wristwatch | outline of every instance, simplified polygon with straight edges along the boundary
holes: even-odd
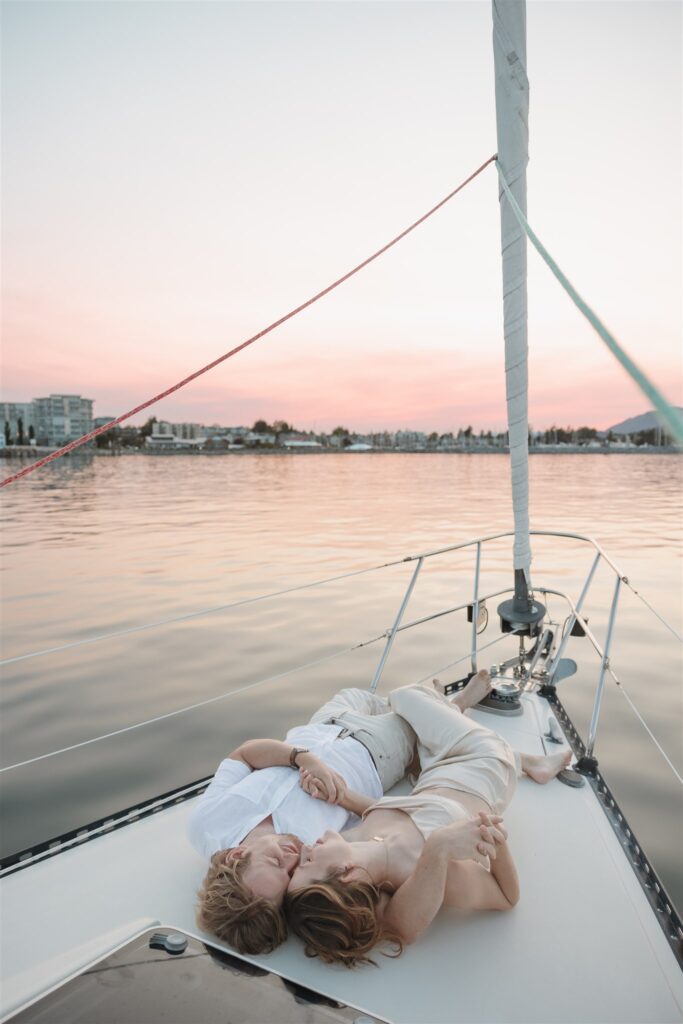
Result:
[[[308,748],[298,747],[294,746],[290,754],[289,761],[289,766],[298,770],[298,766],[296,762],[297,757],[301,754],[310,752]]]

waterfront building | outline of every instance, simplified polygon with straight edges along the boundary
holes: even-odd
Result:
[[[171,449],[175,448],[175,438],[172,433],[161,430],[152,433],[145,437],[145,446],[153,449],[166,448]]]
[[[0,406],[2,414],[2,425],[3,443],[5,439],[5,425],[7,425],[11,443],[18,443],[18,439],[21,434],[25,443],[29,443],[30,430],[31,426],[35,430],[34,412],[33,403],[29,402],[21,403],[14,403],[2,402]]]
[[[276,435],[271,433],[265,433],[250,431],[243,438],[245,444],[252,446],[267,445],[275,445],[276,441]]]
[[[171,433],[156,431],[145,437],[145,446],[152,449],[200,449],[204,444],[206,439],[204,437],[196,438],[185,438],[177,436]]]
[[[394,435],[387,431],[382,431],[384,432],[372,433],[364,440],[375,448],[390,449],[394,447],[395,443]]]
[[[92,408],[94,400],[83,398],[79,395],[59,395],[53,394],[48,397],[34,399],[32,403],[34,415],[34,427],[37,444],[60,445],[76,439],[89,432],[93,425]]]
[[[191,440],[204,439],[207,435],[207,429],[204,425],[197,423],[171,423],[167,421],[158,421],[155,426],[154,431],[154,435],[173,435],[176,439]]]
[[[279,441],[280,445],[286,448],[293,449],[305,449],[322,448],[321,442],[305,435],[294,434],[280,435]]]
[[[420,449],[426,447],[426,433],[417,431],[397,431],[395,435],[395,443],[397,447],[408,449]]]

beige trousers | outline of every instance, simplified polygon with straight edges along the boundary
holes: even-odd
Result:
[[[367,749],[376,767],[384,793],[389,790],[404,776],[413,758],[415,750],[415,735],[408,722],[392,711],[386,699],[366,690],[348,688],[339,692],[311,717],[311,724],[337,724]]]
[[[417,794],[429,788],[444,787],[472,794],[484,800],[495,813],[501,813],[507,807],[515,792],[517,775],[522,771],[519,757],[501,736],[465,715],[458,707],[432,689],[418,685],[403,687],[389,693],[389,704],[394,711],[410,724],[416,735],[422,770],[413,792]]]

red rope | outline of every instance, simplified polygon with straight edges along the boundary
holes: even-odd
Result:
[[[208,364],[157,395],[116,418],[31,464],[3,480],[0,487],[10,484],[93,439],[173,393],[255,342],[301,312],[353,276],[391,248],[436,212],[475,178],[490,164],[497,159],[495,154],[435,206],[384,246],[347,273],[303,303],[250,338]]]

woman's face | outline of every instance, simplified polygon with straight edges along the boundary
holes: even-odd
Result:
[[[334,872],[342,872],[350,866],[350,848],[348,842],[339,833],[329,830],[311,846],[304,845],[301,850],[299,864],[293,872],[288,888],[290,893],[312,883],[325,880]]]

